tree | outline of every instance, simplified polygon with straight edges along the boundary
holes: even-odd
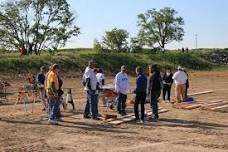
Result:
[[[52,49],[62,47],[64,46],[69,38],[78,36],[79,32],[79,28],[74,25],[75,21],[75,15],[71,12],[70,7],[66,0],[12,0],[2,3],[0,6],[0,46],[12,50],[19,49],[26,50],[26,53],[30,53],[34,51],[36,54],[40,54],[41,50],[46,49]]]
[[[177,17],[177,13],[174,9],[167,7],[164,8],[157,11],[156,9],[148,10],[146,13],[138,15],[138,27],[140,28],[138,36],[142,41],[143,44],[147,46],[152,47],[156,44],[157,44],[162,48],[164,49],[166,44],[167,44],[173,41],[179,41],[183,40],[184,33],[183,24],[184,26],[184,21],[182,17],[178,16]]]
[[[128,45],[127,38],[129,37],[129,33],[125,30],[124,29],[120,29],[114,28],[114,29],[110,31],[106,31],[102,41],[102,47],[105,49],[113,50],[118,51],[126,51],[128,47]]]
[[[131,52],[142,50],[142,47],[141,40],[140,40],[136,37],[132,38],[131,38],[130,42],[130,46]]]

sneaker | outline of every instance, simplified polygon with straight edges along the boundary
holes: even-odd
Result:
[[[49,124],[54,125],[58,125],[58,122],[56,120],[52,120],[50,119],[48,120]]]
[[[146,122],[144,120],[140,120],[140,123],[143,124]]]
[[[134,121],[137,123],[141,122],[139,121],[141,120],[137,118],[136,117]]]
[[[126,112],[122,112],[121,114],[122,116],[126,116],[128,114]]]
[[[84,115],[83,118],[86,119],[90,119],[91,117],[87,115]]]

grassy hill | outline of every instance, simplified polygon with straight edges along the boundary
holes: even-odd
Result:
[[[220,70],[228,69],[228,66],[222,65],[217,65],[209,61],[210,55],[214,53],[227,54],[228,57],[228,51],[220,49],[220,50],[213,49],[209,50],[207,49],[195,50],[188,53],[183,53],[176,51],[172,51],[165,53],[155,53],[157,54],[147,52],[141,53],[98,53],[92,49],[63,49],[53,54],[46,52],[38,56],[34,55],[26,56],[21,56],[17,53],[0,53],[0,69],[1,73],[24,73],[28,71],[32,71],[34,72],[38,70],[40,66],[45,65],[50,65],[54,63],[60,64],[64,72],[82,72],[86,65],[89,59],[93,59],[97,62],[99,66],[109,73],[116,73],[119,69],[122,64],[127,64],[129,71],[134,72],[135,67],[138,65],[145,67],[149,64],[158,64],[161,69],[169,67],[171,68],[175,68],[179,65],[191,70]]]

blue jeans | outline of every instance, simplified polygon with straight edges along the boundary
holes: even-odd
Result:
[[[127,95],[120,93],[119,92],[116,101],[117,99],[117,112],[120,114],[125,113],[126,107],[126,103]]]
[[[99,96],[98,94],[95,94],[95,98],[96,104],[95,102],[96,109],[96,113],[98,116],[99,111],[98,113],[98,108]]]
[[[87,99],[84,112],[84,116],[89,116],[89,115],[93,117],[96,117],[97,116],[97,112],[96,107],[97,109],[96,102],[97,104],[96,98],[95,91],[87,91]]]
[[[58,99],[49,99],[48,110],[48,116],[50,120],[56,120],[58,117],[59,107],[59,103]]]

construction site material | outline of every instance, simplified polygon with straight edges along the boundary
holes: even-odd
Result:
[[[220,102],[218,103],[214,103],[203,105],[201,107],[202,110],[208,110],[208,109],[216,107],[221,106],[228,104],[228,102]]]
[[[202,106],[202,104],[193,104],[195,105],[186,106],[188,107],[183,107],[182,109],[190,110],[198,108]]]
[[[120,124],[129,122],[135,120],[135,117],[133,113],[132,115],[131,115],[128,117],[118,120],[116,120],[108,122],[109,124],[116,125],[120,125]],[[164,113],[170,111],[167,109],[161,109],[160,108],[159,113]],[[146,112],[147,117],[150,117],[152,114],[152,112]]]
[[[213,93],[213,91],[211,89],[210,91],[206,91],[194,93],[188,94],[189,96],[193,96],[205,94]]]
[[[224,106],[213,107],[215,108],[210,108],[210,110],[218,112],[228,112],[228,105],[222,105]]]
[[[105,114],[104,118],[106,119],[104,120],[111,120],[109,119],[116,120],[117,119],[117,115],[111,114]]]

